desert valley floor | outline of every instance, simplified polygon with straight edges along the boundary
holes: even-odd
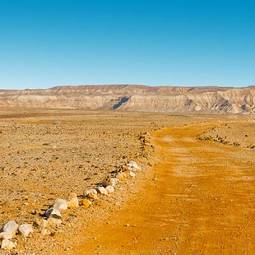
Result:
[[[16,235],[17,247],[9,253],[0,249],[0,254],[50,254],[54,255],[63,254],[99,254],[103,255],[144,254],[255,254],[255,226],[254,222],[255,210],[255,120],[253,115],[180,115],[141,113],[107,112],[90,112],[66,110],[17,110],[13,109],[1,109],[0,116],[0,182],[0,226],[9,220],[16,220],[18,224],[33,223],[34,233],[26,239]],[[71,192],[76,192],[80,198],[85,190],[101,182],[109,175],[120,170],[129,160],[135,160],[141,168],[134,177],[128,177],[117,184],[115,192],[107,196],[102,195],[88,208],[81,207],[68,210],[62,215],[62,224],[44,235],[40,231],[39,223],[45,210],[58,198],[67,198]]]

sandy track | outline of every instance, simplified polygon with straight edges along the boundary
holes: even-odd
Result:
[[[87,227],[83,234],[89,237],[83,245],[76,250],[74,254],[102,254],[106,255],[143,254],[224,254],[255,254],[255,226],[254,222],[255,210],[255,167],[254,152],[239,148],[227,146],[212,142],[198,141],[195,137],[210,128],[210,123],[198,126],[187,126],[164,129],[155,133],[154,141],[157,155],[157,162],[153,170],[153,176],[149,181],[145,179],[139,193],[135,195],[119,210],[115,212],[108,218]]]

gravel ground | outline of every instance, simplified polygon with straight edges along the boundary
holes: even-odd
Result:
[[[199,137],[200,140],[209,140],[227,145],[229,145],[237,147],[241,147],[249,149],[255,150],[255,121],[254,117],[251,116],[244,119],[240,121],[235,120],[234,118],[232,122],[225,123],[224,121],[218,122],[220,123],[215,123],[215,127],[212,128],[205,132],[201,135]]]

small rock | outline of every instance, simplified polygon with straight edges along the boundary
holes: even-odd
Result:
[[[114,186],[116,186],[119,180],[116,178],[108,178],[104,181],[103,181],[102,185],[105,187],[109,185]]]
[[[93,199],[97,199],[97,193],[96,189],[90,189],[86,191],[85,191],[84,195],[89,198]]]
[[[63,211],[67,209],[68,207],[67,201],[63,199],[56,199],[55,204],[54,202],[53,208],[59,210],[59,211]]]
[[[106,189],[107,188],[105,188],[101,186],[97,188],[98,192],[103,195],[108,195],[108,193]]]
[[[62,217],[60,211],[57,209],[53,208],[53,209],[50,216],[51,218],[55,218],[60,219]]]
[[[45,217],[48,218],[49,218],[53,210],[53,208],[50,208],[46,210],[44,214]]]
[[[62,216],[61,215],[60,211],[57,209],[53,208],[49,208],[45,213],[45,216],[48,218],[52,217],[53,218],[61,219]]]
[[[36,213],[36,210],[33,209],[31,212],[32,215],[36,215],[37,211]]]
[[[67,201],[68,207],[69,208],[78,208],[79,206],[79,201],[76,193],[70,193],[68,203]]]
[[[3,230],[3,232],[7,233],[12,236],[14,237],[18,229],[18,224],[13,220],[12,220],[8,222],[4,225]]]
[[[20,224],[18,231],[19,229],[19,231],[24,237],[28,237],[33,231],[33,228],[31,224],[22,224],[21,226]]]
[[[17,244],[14,242],[10,240],[6,239],[4,239],[1,244],[1,248],[5,250],[11,250],[15,248]]]
[[[84,198],[86,199],[82,199],[81,201],[81,205],[85,208],[87,208],[91,206],[92,202],[88,199]]]
[[[1,232],[0,235],[0,240],[3,239],[11,239],[15,236],[11,233],[5,232]]]
[[[108,186],[105,188],[108,194],[109,193],[113,193],[115,189],[113,188],[115,187],[108,185],[110,186]]]
[[[130,170],[135,171],[139,170],[140,168],[136,162],[134,161],[129,161],[129,164],[128,162],[127,166]]]

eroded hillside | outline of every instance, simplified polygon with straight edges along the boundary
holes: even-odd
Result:
[[[255,111],[255,87],[239,88],[207,87],[153,87],[137,85],[102,85],[98,86],[70,86],[56,87],[48,89],[7,90],[0,90],[0,107],[7,107],[51,108],[70,109],[103,110],[143,111],[152,112],[172,112],[181,113],[186,112],[209,113],[251,113]]]

